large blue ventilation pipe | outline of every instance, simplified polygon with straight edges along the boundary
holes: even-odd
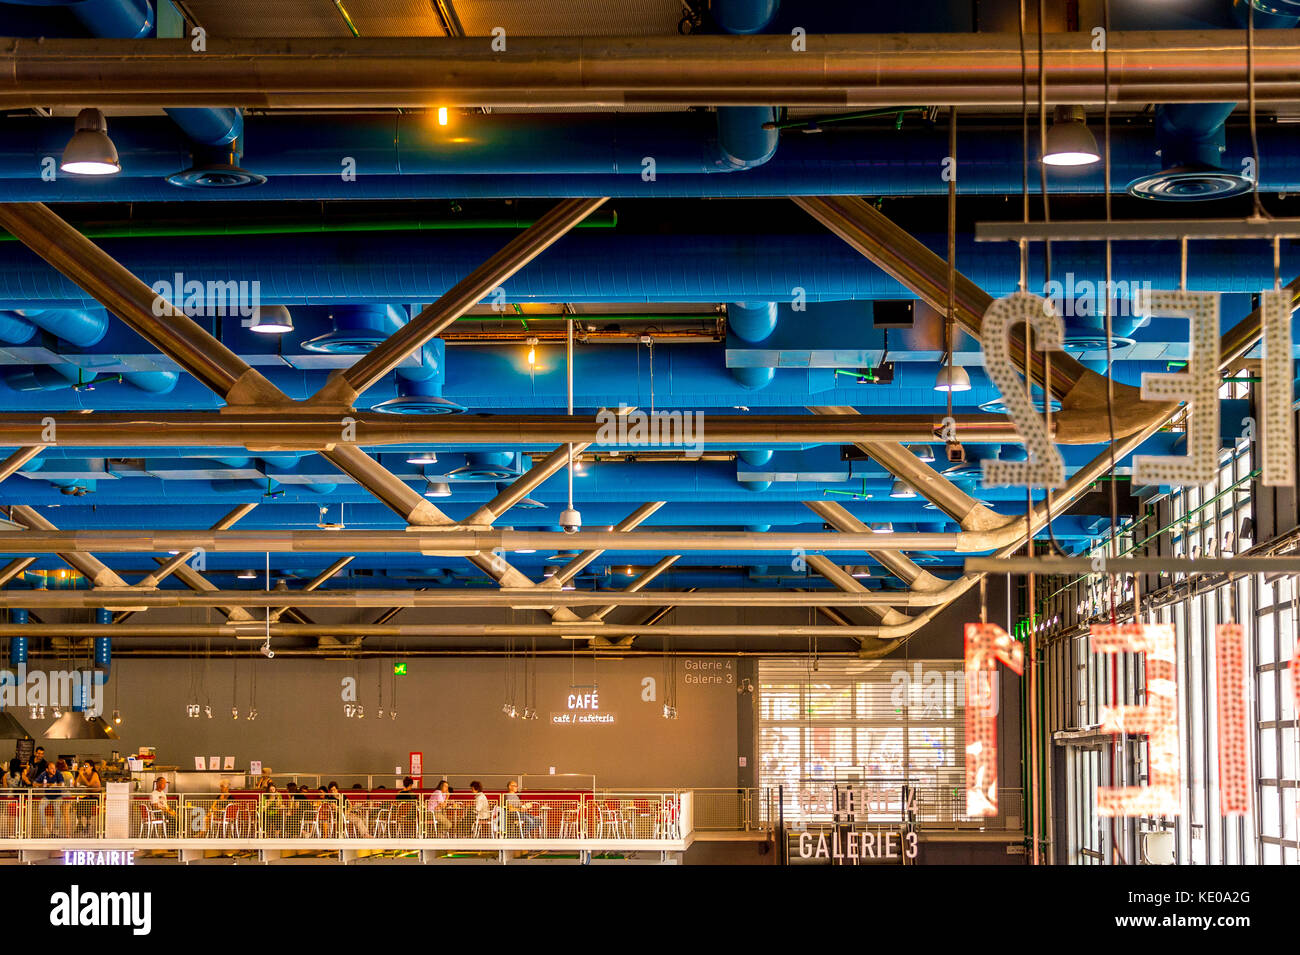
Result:
[[[776,302],[739,302],[729,304],[727,308],[727,325],[729,338],[733,337],[747,344],[756,345],[767,339],[776,328],[778,311]],[[776,368],[760,366],[740,366],[727,369],[744,388],[758,390],[770,384],[775,376]]]
[[[137,39],[155,35],[158,26],[151,0],[3,0],[20,6],[67,7],[90,35],[105,38]],[[227,108],[171,108],[164,111],[193,143],[203,147],[229,147],[230,152],[238,155],[243,131],[243,116],[239,110]],[[139,175],[131,170],[129,162],[123,162],[124,171],[129,175]],[[162,175],[174,174],[184,167],[176,166]]]
[[[1127,186],[1128,193],[1145,198],[1184,201],[1224,198],[1250,191],[1259,172],[1249,170],[1227,156],[1225,123],[1237,103],[1158,104],[1154,113],[1160,171],[1135,178]],[[1300,5],[1288,0],[1201,0],[1176,4],[1153,4],[1144,0],[1121,0],[1112,11],[1111,21],[1113,29],[1184,29],[1193,23],[1208,28],[1245,28],[1253,8],[1255,28],[1293,28],[1300,19]]]
[[[252,117],[245,121],[236,110],[172,110],[190,140],[229,144],[246,130],[251,144],[242,158],[249,168],[265,176],[329,176],[342,179],[345,157],[353,162],[358,183],[372,176],[555,174],[631,176],[632,181],[649,183],[647,158],[653,159],[655,179],[663,175],[724,173],[760,166],[775,153],[777,132],[762,126],[773,117],[769,107],[737,107],[713,117],[705,113],[552,115],[476,114],[463,120],[470,130],[437,127],[418,114],[372,115]],[[190,145],[175,128],[154,118],[114,118],[110,131],[124,169],[115,179],[166,177],[188,159]],[[38,117],[7,119],[6,136],[0,147],[0,178],[39,178],[40,159],[64,148],[69,130]]]
[[[609,148],[572,150],[563,145],[572,130],[566,122],[545,117],[510,117],[539,124],[536,145],[544,161],[532,172],[533,156],[515,150],[482,159],[501,174],[473,174],[481,168],[472,144],[463,163],[451,152],[396,163],[390,127],[387,145],[364,132],[370,117],[334,117],[324,136],[373,144],[374,172],[345,181],[338,158],[355,154],[309,150],[293,155],[296,118],[278,120],[288,131],[282,136],[267,118],[247,119],[249,147],[243,165],[272,177],[255,190],[199,189],[185,192],[186,200],[339,200],[611,197],[646,198],[699,197],[780,197],[804,195],[943,195],[948,187],[935,172],[947,152],[946,136],[923,129],[890,134],[830,130],[819,136],[787,137],[771,161],[738,174],[719,175],[697,171],[666,172],[664,161],[653,181],[644,180],[638,170],[615,172]],[[0,201],[85,202],[176,201],[178,191],[162,179],[188,160],[187,146],[171,127],[156,120],[113,120],[111,132],[127,170],[122,175],[92,179],[65,176],[48,183],[36,176],[40,157],[59,154],[68,135],[49,121],[10,118],[0,145]],[[957,185],[960,195],[1003,195],[1021,190],[1022,143],[1018,132],[982,130],[963,147],[963,173]],[[1300,192],[1300,158],[1288,126],[1260,128],[1260,187],[1267,191]],[[1111,136],[1114,188],[1151,172],[1157,141],[1152,128],[1116,129]],[[1100,194],[1105,186],[1101,164],[1048,170],[1048,189],[1054,193]],[[680,151],[674,144],[708,118],[675,117],[655,157],[670,157]],[[1253,153],[1245,131],[1231,130],[1222,164],[1231,168]],[[657,119],[640,119],[654,129]],[[136,168],[147,178],[130,178]],[[467,125],[487,117],[467,117]]]
[[[104,339],[108,326],[108,315],[104,309],[28,309],[20,313],[0,312],[0,340],[12,344],[26,344],[39,328],[78,348],[92,348]],[[23,366],[18,370],[5,371],[5,381],[11,388],[21,391],[61,389],[88,382],[96,376],[95,370],[85,373],[73,362],[44,366]],[[179,379],[178,373],[173,371],[132,371],[121,373],[122,380],[143,391],[153,394],[168,394],[174,389]]]
[[[675,302],[788,300],[792,287],[806,287],[808,301],[911,298],[915,295],[834,236],[822,233],[793,235],[673,235],[599,234],[580,230],[569,234],[510,279],[507,289],[511,302]],[[501,248],[499,237],[470,233],[370,233],[361,241],[350,235],[301,234],[290,244],[275,236],[105,240],[101,246],[146,284],[184,270],[187,280],[227,283],[233,279],[260,282],[261,300],[289,305],[426,301],[445,292]],[[1205,242],[1190,245],[1188,275],[1191,289],[1254,293],[1273,286],[1273,268],[1268,242]],[[0,307],[80,307],[91,303],[84,291],[27,250],[16,248],[0,259]],[[1178,288],[1180,272],[1177,243],[1125,243],[1115,251],[1114,281],[1151,283],[1154,288]],[[995,297],[1017,289],[1018,266],[1014,244],[961,241],[957,244],[963,273]],[[1097,282],[1105,276],[1103,254],[1094,242],[1054,247],[1054,273]],[[1282,243],[1282,270],[1291,275],[1300,269],[1300,254],[1293,243]],[[1041,274],[1041,251],[1031,250],[1031,274]],[[943,249],[941,237],[920,235],[933,250]],[[320,262],[345,263],[335,268],[321,270]]]

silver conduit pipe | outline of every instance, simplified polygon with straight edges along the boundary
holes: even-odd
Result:
[[[338,108],[457,106],[673,107],[707,105],[886,107],[915,102],[962,106],[1015,106],[1039,99],[1037,49],[1022,51],[1017,34],[1006,33],[811,35],[802,51],[793,50],[789,36],[510,37],[510,55],[495,53],[482,38],[383,37],[354,39],[344,45],[331,38],[209,40],[203,56],[194,56],[188,40],[9,39],[0,57],[0,106]],[[1100,104],[1107,88],[1113,104],[1237,101],[1248,99],[1246,36],[1242,30],[1188,30],[1180,31],[1112,31],[1108,37],[1110,83],[1103,83],[1103,62],[1086,31],[1043,35],[1045,89],[1042,94],[1047,105]],[[1300,101],[1300,75],[1295,69],[1300,30],[1259,32],[1253,53],[1256,101],[1263,104]]]

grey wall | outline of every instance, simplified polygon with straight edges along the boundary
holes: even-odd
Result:
[[[595,773],[601,788],[735,786],[737,757],[735,686],[686,684],[682,660],[678,666],[678,719],[664,720],[661,660],[592,661],[588,659],[542,658],[537,665],[538,720],[526,722],[503,715],[505,660],[497,658],[415,658],[408,661],[408,675],[398,678],[397,720],[377,718],[377,673],[383,672],[385,710],[390,709],[391,659],[367,659],[358,665],[345,660],[265,659],[238,661],[238,720],[231,719],[233,662],[214,659],[207,668],[206,683],[214,718],[189,719],[184,708],[191,699],[191,663],[184,659],[135,659],[115,660],[118,704],[123,716],[120,742],[44,741],[51,752],[106,753],[113,749],[134,753],[140,745],[156,746],[158,764],[192,768],[194,755],[234,755],[241,770],[254,758],[280,772],[377,773],[388,775],[414,751],[423,751],[425,773],[503,774],[565,772]],[[564,711],[571,683],[597,683],[601,708],[617,715],[614,725],[560,727],[549,722],[550,713]],[[359,672],[358,692],[367,714],[361,721],[344,716],[340,680]],[[257,720],[246,720],[252,672],[257,679]],[[641,701],[643,677],[657,679],[658,701]],[[110,682],[104,706],[112,710],[114,689]]]

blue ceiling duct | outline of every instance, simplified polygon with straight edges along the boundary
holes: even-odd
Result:
[[[507,289],[511,302],[702,302],[788,299],[792,287],[806,287],[808,302],[911,298],[914,294],[833,235],[650,235],[573,232],[511,278]],[[297,236],[291,245],[276,236],[104,240],[102,247],[147,284],[178,272],[208,287],[214,307],[219,289],[234,279],[259,283],[262,300],[290,305],[417,301],[445,292],[501,248],[499,239],[491,235],[430,233],[368,233],[363,236],[315,234]],[[1190,289],[1253,293],[1273,286],[1271,252],[1266,241],[1194,242],[1189,249],[1188,281]],[[85,292],[26,249],[15,249],[0,262],[0,307],[78,307],[91,304]],[[1154,288],[1178,288],[1180,265],[1177,243],[1125,243],[1114,251],[1114,282],[1128,284],[1150,282]],[[967,238],[957,243],[963,274],[994,296],[1011,294],[1018,286],[1018,262],[1014,243],[975,243]],[[1053,249],[1053,272],[1101,281],[1105,275],[1103,254],[1096,243],[1058,244]],[[1282,241],[1282,270],[1293,275],[1300,263],[1295,242]],[[378,336],[374,329],[361,329],[351,347],[360,348]],[[1041,273],[1041,248],[1030,253],[1030,274]],[[919,235],[930,248],[943,248],[941,237]]]
[[[1182,103],[1157,105],[1155,112],[1157,151],[1163,169],[1137,177],[1128,183],[1127,191],[1136,197],[1172,201],[1196,201],[1230,197],[1252,190],[1257,173],[1227,157],[1225,122],[1238,104],[1234,103]],[[1184,29],[1193,24],[1206,29],[1229,29],[1245,27],[1253,4],[1255,28],[1293,28],[1300,19],[1300,11],[1294,3],[1275,4],[1261,0],[1196,0],[1175,6],[1128,0],[1120,0],[1112,11],[1111,22],[1113,29]]]
[[[540,149],[553,165],[536,165],[527,153],[513,152],[496,157],[430,157],[425,174],[408,158],[397,169],[391,141],[383,145],[376,134],[375,172],[347,181],[340,175],[339,156],[354,155],[349,151],[291,153],[300,146],[283,131],[295,118],[247,118],[249,147],[244,163],[272,177],[256,190],[194,190],[183,195],[187,201],[256,200],[506,199],[598,196],[641,198],[700,197],[781,197],[803,195],[946,195],[947,185],[934,171],[947,153],[946,136],[931,130],[880,131],[830,130],[819,136],[786,135],[776,155],[759,167],[724,175],[694,171],[671,172],[660,164],[654,180],[643,180],[640,168],[613,170],[608,148],[599,163],[591,157],[593,150],[569,151],[565,142],[572,128],[551,116],[533,127]],[[161,178],[187,160],[188,146],[175,130],[155,120],[114,119],[111,131],[126,169],[121,175],[92,179],[64,176],[50,183],[39,179],[40,158],[62,149],[69,132],[44,119],[9,118],[0,148],[0,201],[84,202],[175,201],[178,193]],[[1019,131],[966,129],[958,195],[1006,195],[1020,192],[1022,143]],[[1300,161],[1288,127],[1259,128],[1261,190],[1300,192]],[[1157,141],[1153,128],[1114,129],[1110,140],[1114,189],[1150,172]],[[1054,167],[1048,171],[1048,189],[1054,193],[1100,194],[1105,186],[1101,164],[1079,167]],[[673,144],[693,135],[710,136],[707,120],[685,113],[660,128],[669,161]],[[369,142],[371,117],[341,116],[322,126],[342,143]],[[1248,132],[1229,129],[1222,164],[1230,169],[1252,154]],[[653,113],[636,121],[654,126]],[[529,123],[528,116],[508,118]],[[504,172],[484,174],[484,167]]]
[[[479,175],[543,174],[624,176],[639,183],[650,170],[655,176],[688,174],[707,175],[753,169],[774,157],[780,133],[762,126],[774,117],[769,107],[738,107],[720,111],[716,117],[707,113],[550,115],[478,114],[472,117],[473,135],[432,125],[423,114],[315,116],[244,117],[236,110],[175,109],[168,112],[181,129],[156,119],[129,117],[112,120],[111,133],[124,169],[114,180],[166,177],[188,162],[193,142],[224,146],[250,141],[240,161],[263,177],[330,176],[340,179],[349,168],[359,182],[374,176]],[[39,178],[39,159],[63,148],[70,131],[41,117],[16,117],[6,120],[7,136],[0,150],[0,178]],[[643,164],[648,156],[654,159],[653,171]],[[260,190],[242,197],[264,198]],[[354,165],[344,166],[340,157],[347,157]],[[163,186],[163,195],[178,196]]]

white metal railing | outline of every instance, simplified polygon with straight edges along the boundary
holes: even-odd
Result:
[[[516,840],[680,842],[692,831],[690,792],[537,792],[486,796],[479,802],[473,794],[455,793],[441,801],[428,791],[408,797],[363,793],[334,795],[243,792],[165,795],[132,793],[119,804],[99,793],[66,792],[51,800],[43,791],[0,791],[0,850],[15,840],[62,840],[81,844],[88,840],[179,841],[195,844],[269,841],[338,842],[389,840],[412,842]]]

